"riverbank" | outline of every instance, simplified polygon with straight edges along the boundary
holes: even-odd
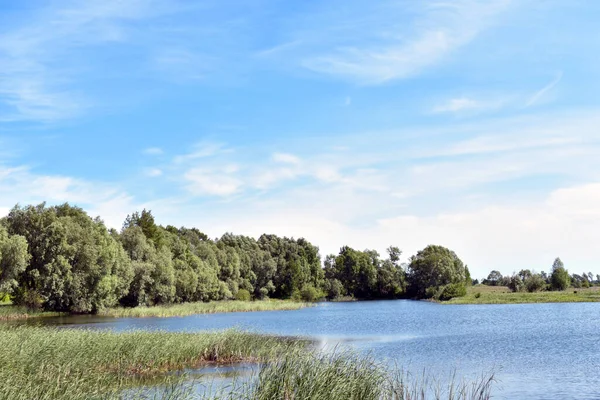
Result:
[[[187,303],[180,304],[162,305],[150,307],[145,307],[123,308],[121,307],[102,310],[97,315],[117,318],[124,317],[165,317],[184,316],[196,314],[206,314],[236,312],[274,311],[285,310],[296,310],[314,305],[313,303],[297,302],[285,300],[271,300],[253,301],[227,301]],[[48,317],[65,316],[70,314],[66,313],[39,311],[33,310],[23,307],[6,304],[0,306],[0,321],[6,321]]]
[[[176,304],[162,306],[125,308],[112,308],[101,311],[97,314],[101,316],[118,317],[163,317],[184,316],[198,314],[209,314],[218,313],[241,312],[273,311],[286,310],[295,310],[312,306],[314,303],[309,303],[269,299],[271,300],[253,301],[229,301],[203,302]]]
[[[32,318],[55,317],[65,315],[69,315],[64,313],[53,312],[37,311],[26,308],[28,307],[15,306],[9,303],[0,305],[0,322],[4,321],[8,321],[28,319]]]
[[[308,341],[248,333],[232,330],[222,332],[186,333],[158,332],[123,332],[78,330],[30,327],[9,327],[0,325],[0,334],[2,341],[0,348],[0,399],[65,399],[120,398],[120,393],[125,389],[146,384],[150,381],[173,383],[180,380],[176,375],[165,373],[186,368],[198,368],[211,363],[261,362],[297,352],[306,348]]]
[[[442,304],[512,304],[535,303],[555,303],[578,302],[600,302],[600,287],[583,288],[577,289],[570,288],[564,291],[545,291],[529,293],[527,292],[511,292],[508,287],[500,286],[496,286],[476,285],[468,288],[466,296],[454,298],[448,301],[442,302]]]

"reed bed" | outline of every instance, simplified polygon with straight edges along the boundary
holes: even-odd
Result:
[[[312,353],[301,355],[292,355],[284,357],[275,362],[264,365],[254,380],[236,387],[230,387],[215,395],[202,397],[203,400],[369,400],[485,400],[491,399],[491,391],[494,380],[494,374],[482,375],[474,380],[457,380],[454,373],[447,380],[442,381],[424,372],[420,375],[415,376],[396,368],[390,369],[370,357],[349,352],[344,352],[331,355]]]
[[[183,378],[165,373],[169,371],[200,367],[209,363],[227,363],[245,361],[263,362],[281,355],[294,353],[306,347],[307,342],[296,340],[248,333],[232,330],[222,332],[194,333],[147,332],[137,331],[118,333],[110,331],[98,331],[32,327],[12,327],[0,326],[2,341],[0,349],[0,399],[81,399],[100,398],[105,399],[120,398],[124,389],[156,382],[163,384],[178,383]],[[184,398],[178,385],[174,385],[176,390],[163,393],[160,398]]]
[[[138,331],[122,332],[34,327],[10,327],[0,325],[1,344],[0,353],[0,399],[23,400],[103,399],[232,400],[489,400],[494,379],[493,374],[483,375],[474,381],[456,380],[453,375],[449,381],[442,382],[424,374],[415,376],[398,369],[391,369],[369,356],[350,352],[320,353],[313,350],[308,341],[247,333],[234,330],[202,333],[178,333]],[[257,362],[257,372],[249,378],[233,382],[217,391],[202,393],[196,390],[202,376],[192,375],[193,379],[185,372],[172,374],[185,368],[197,368],[213,363],[233,363],[243,361]]]
[[[10,305],[0,305],[0,321],[7,321],[27,319],[31,318],[50,317],[55,317],[67,314],[56,312],[49,312],[32,310],[26,307]]]
[[[123,308],[112,308],[100,311],[98,314],[102,316],[119,317],[165,317],[182,316],[198,314],[206,314],[236,312],[273,311],[282,310],[295,310],[314,305],[312,303],[298,302],[283,300],[265,300],[261,301],[224,301],[188,303],[147,307]]]

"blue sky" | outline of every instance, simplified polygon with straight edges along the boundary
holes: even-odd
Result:
[[[256,236],[264,232],[307,238],[328,254],[345,245],[382,251],[390,244],[398,245],[409,256],[430,242],[454,248],[478,278],[495,268],[506,274],[524,268],[547,271],[558,255],[572,272],[600,272],[600,104],[598,94],[600,87],[600,3],[588,1],[470,0],[442,1],[217,1],[9,1],[0,4],[0,214],[5,214],[15,204],[72,202],[101,217],[110,226],[119,227],[127,214],[145,207],[152,210],[160,224],[195,226],[214,237],[228,231]]]

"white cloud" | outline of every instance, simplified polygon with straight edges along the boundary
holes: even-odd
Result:
[[[205,195],[226,197],[234,194],[240,190],[242,186],[242,181],[232,175],[236,171],[227,167],[222,169],[200,168],[193,168],[184,173],[184,177],[187,182],[186,188],[194,195],[202,196]]]
[[[475,99],[468,97],[456,97],[458,98],[453,98],[446,101],[433,107],[432,112],[435,113],[470,113],[494,110],[499,109],[505,105],[506,101],[505,99]]]
[[[288,153],[274,153],[272,157],[274,161],[279,163],[294,164],[296,165],[300,163],[300,159],[298,157]]]
[[[161,169],[157,168],[150,168],[146,170],[146,175],[150,177],[157,177],[162,175],[163,173],[163,171]]]
[[[555,78],[541,89],[536,92],[526,103],[525,108],[532,106],[540,102],[546,95],[548,93],[561,81],[563,74],[561,70]]]
[[[221,143],[207,142],[200,142],[193,146],[193,150],[186,154],[177,156],[172,160],[176,164],[182,164],[200,159],[211,157],[219,154],[228,153],[232,152],[233,150],[225,147],[225,145]]]
[[[156,147],[151,147],[143,150],[143,153],[147,155],[161,155],[165,152],[160,148]]]
[[[309,57],[304,60],[304,66],[314,71],[347,78],[364,83],[380,83],[395,79],[406,78],[417,74],[426,68],[438,63],[454,51],[470,42],[482,31],[493,23],[493,19],[507,7],[510,2],[505,0],[482,2],[465,0],[449,3],[440,2],[427,5],[421,11],[421,19],[414,24],[415,28],[413,32],[407,33],[405,27],[397,23],[384,27],[380,26],[381,18],[373,18],[373,26],[363,27],[362,36],[340,42],[330,50],[329,54]],[[365,43],[364,35],[374,31],[376,40]],[[399,10],[384,9],[382,12],[393,13]]]
[[[0,35],[0,59],[2,59],[2,70],[0,74],[0,101],[8,105],[11,111],[0,117],[2,121],[23,120],[52,121],[76,116],[93,104],[81,92],[72,88],[74,82],[80,78],[81,72],[80,64],[89,66],[76,50],[89,46],[110,42],[123,41],[127,34],[119,23],[125,20],[135,20],[147,17],[161,9],[154,4],[140,1],[128,1],[109,0],[100,2],[65,2],[57,3],[45,8],[38,8],[34,15],[29,15],[24,25],[4,29],[4,33]],[[70,63],[62,63],[63,59],[68,59]]]
[[[79,179],[67,176],[38,174],[23,166],[4,168],[0,165],[0,207],[1,211],[10,209],[17,203],[23,205],[47,202],[51,205],[67,202],[71,204],[80,206],[87,210],[92,217],[100,215],[109,227],[120,228],[125,216],[135,210],[141,208],[134,201],[133,197],[128,194],[116,185]]]

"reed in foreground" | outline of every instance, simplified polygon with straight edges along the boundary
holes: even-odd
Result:
[[[163,317],[182,316],[198,314],[210,314],[215,313],[238,312],[270,311],[283,310],[295,310],[311,306],[312,303],[297,302],[280,300],[265,300],[261,301],[225,301],[188,303],[148,307],[122,308],[113,308],[100,311],[98,315],[114,317]]]
[[[180,380],[177,376],[169,375],[164,372],[191,367],[199,367],[208,363],[226,363],[244,361],[260,362],[304,349],[308,343],[296,340],[248,333],[232,330],[221,332],[193,333],[145,332],[140,331],[119,333],[114,332],[30,327],[12,327],[0,326],[1,344],[0,351],[0,399],[60,399],[120,398],[124,389],[154,382],[162,384]],[[172,393],[166,397],[179,398],[180,394],[175,397]]]
[[[264,365],[254,380],[239,387],[227,387],[223,392],[203,399],[220,400],[335,400],[343,399],[356,400],[487,400],[491,398],[491,389],[494,382],[494,374],[483,375],[472,381],[456,379],[454,374],[445,383],[424,373],[416,376],[398,369],[390,369],[370,357],[353,353],[344,352],[336,354],[327,354],[311,353],[303,355],[288,355],[274,362]]]

